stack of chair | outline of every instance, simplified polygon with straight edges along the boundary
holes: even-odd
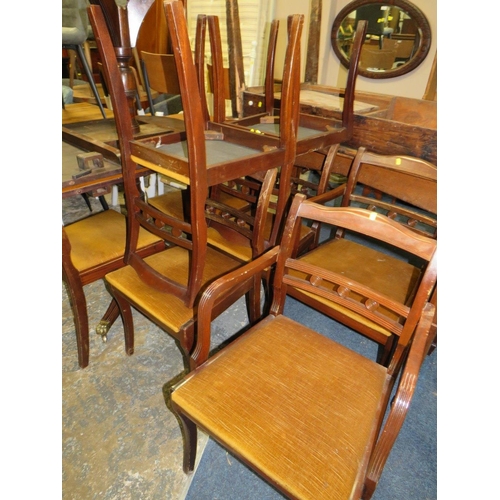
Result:
[[[201,110],[201,99],[190,47],[183,6],[180,1],[164,4],[177,69],[184,112],[185,133],[134,140],[130,115],[126,112],[127,102],[114,51],[101,8],[93,5],[88,9],[103,65],[103,70],[110,89],[119,139],[128,214],[126,260],[127,266],[106,276],[107,285],[118,304],[124,324],[126,352],[132,354],[134,346],[134,331],[131,308],[137,309],[176,339],[186,359],[191,352],[195,335],[198,303],[201,293],[212,280],[241,265],[239,261],[211,248],[207,243],[206,203],[210,186],[235,178],[275,169],[295,157],[294,132],[290,134],[289,148],[283,148],[276,138],[259,137],[241,129],[204,121]],[[143,165],[158,173],[173,177],[188,186],[182,217],[176,218],[152,206],[139,190],[133,174],[137,164]],[[137,251],[137,239],[141,227],[164,240],[169,248],[144,259]],[[299,45],[299,32],[304,19],[300,16],[293,16],[293,28],[286,57],[291,67],[290,75],[295,75]],[[291,129],[296,128],[298,111],[297,100],[292,98],[298,91],[298,86],[290,76],[283,92],[293,94],[284,108],[290,117]],[[250,294],[250,316],[254,321],[260,314],[260,303],[256,297],[257,282],[253,279],[243,283],[239,290]],[[216,309],[224,309],[231,297],[220,296]]]
[[[323,158],[320,163],[324,165],[324,169],[330,169],[332,165],[329,160],[329,148],[347,141],[352,137],[354,121],[354,97],[358,68],[359,57],[366,30],[366,22],[360,22],[357,28],[344,96],[344,101],[341,120],[300,113],[297,134],[296,159],[300,157],[302,165],[318,163],[317,161],[307,161],[305,157],[318,155]],[[224,74],[222,62],[222,48],[218,20],[213,16],[209,16],[209,22],[212,63],[212,78],[214,90],[214,105],[213,120],[217,122],[228,123],[236,127],[244,127],[259,135],[278,136],[282,134],[281,127],[286,126],[286,117],[283,117],[281,110],[277,111],[274,104],[284,103],[286,98],[283,94],[279,100],[275,100],[274,69],[276,46],[279,24],[276,20],[272,22],[268,48],[265,82],[265,109],[262,113],[237,119],[226,119],[225,108]],[[278,239],[282,221],[294,189],[296,179],[293,175],[294,166],[290,164],[287,168],[281,167],[277,184],[282,194],[278,199],[276,207],[278,224],[273,224],[270,240],[273,245]],[[303,234],[305,241],[315,240],[315,233]],[[200,52],[199,61],[203,60],[202,49],[197,46]],[[308,248],[306,242],[303,248]]]

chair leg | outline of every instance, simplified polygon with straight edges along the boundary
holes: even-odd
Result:
[[[172,403],[172,409],[178,417],[180,422],[184,441],[183,469],[186,474],[193,472],[196,459],[197,447],[197,426],[188,418]]]
[[[92,208],[89,197],[88,193],[82,193],[81,195],[83,198],[89,210],[92,212]]]
[[[71,275],[65,275],[65,281],[67,284],[67,290],[74,318],[75,330],[79,365],[82,369],[87,367],[89,363],[89,333],[87,308],[85,295],[80,283],[73,279]]]
[[[384,366],[387,366],[390,359],[390,356],[394,347],[395,341],[394,335],[386,340],[385,345],[379,345],[377,360],[378,363]]]
[[[132,309],[129,303],[122,294],[112,287],[111,287],[111,293],[119,307],[120,314],[122,318],[124,330],[125,347],[125,351],[127,355],[132,355],[134,352],[134,326],[132,313]]]
[[[104,118],[106,118],[106,114],[99,95],[98,91],[85,55],[83,49],[81,45],[77,45],[76,48],[78,52],[78,55],[84,67],[87,76],[89,81],[89,84],[96,99],[98,105]]]
[[[109,206],[104,196],[102,195],[98,197],[101,204],[101,205],[105,211],[109,209]]]
[[[102,318],[96,328],[96,333],[102,337],[103,342],[107,342],[107,334],[109,330],[116,320],[120,314],[120,310],[117,302],[113,298]]]

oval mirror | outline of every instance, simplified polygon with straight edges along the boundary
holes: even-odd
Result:
[[[359,74],[366,77],[379,79],[396,77],[410,72],[423,62],[429,51],[431,42],[431,29],[427,19],[420,9],[407,0],[354,0],[341,10],[334,21],[331,32],[331,40],[332,48],[342,64],[348,68],[353,39],[358,21],[363,20],[369,21],[366,39],[361,52],[359,67]]]

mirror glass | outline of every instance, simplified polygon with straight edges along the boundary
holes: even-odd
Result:
[[[332,48],[344,66],[349,67],[350,52],[352,48],[354,35],[359,20],[366,20],[368,24],[366,39],[362,49],[359,66],[359,75],[371,78],[389,78],[405,74],[416,68],[425,58],[428,54],[431,42],[431,30],[427,19],[417,7],[408,1],[404,0],[390,0],[386,1],[366,0],[355,0],[342,9],[336,18],[332,26],[331,39]]]

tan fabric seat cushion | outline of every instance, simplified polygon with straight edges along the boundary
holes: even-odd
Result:
[[[216,229],[212,227],[208,227],[207,239],[208,243],[217,248],[218,248],[244,262],[249,262],[252,258],[251,242],[242,236],[239,238],[242,243],[236,243],[227,239]],[[270,237],[274,220],[274,214],[269,212],[267,215],[264,229],[265,239],[268,241]],[[301,231],[300,238],[302,240],[307,237],[312,237],[312,229],[304,224],[302,224],[300,231]]]
[[[373,432],[386,382],[386,368],[283,316],[274,317],[270,316],[207,362],[173,392],[172,400],[203,429],[226,445],[238,455],[251,461],[275,483],[283,486],[297,498],[316,500],[349,499],[365,466],[366,453],[374,437]]]
[[[174,295],[162,292],[144,283],[134,269],[130,265],[106,275],[105,280],[125,295],[133,303],[144,309],[153,317],[157,318],[174,332],[180,331],[181,327],[191,320],[197,311],[185,306],[182,300]],[[173,247],[143,259],[157,271],[182,284],[187,285],[189,265],[189,251],[179,247]],[[203,281],[204,285],[234,269],[240,264],[234,260],[208,247],[204,270]]]
[[[71,244],[71,258],[74,266],[80,272],[119,258],[123,257],[125,251],[126,235],[126,219],[122,214],[110,209],[74,223],[65,227],[65,231]],[[142,248],[160,241],[158,237],[142,229],[140,230],[138,248]]]
[[[412,298],[420,276],[420,270],[406,262],[355,242],[344,238],[327,242],[301,257],[300,260],[318,265],[323,268],[343,275],[367,286],[403,304],[407,304]],[[302,292],[329,306],[383,334],[389,336],[389,331],[346,308],[322,297],[319,297],[308,292]],[[398,319],[396,315],[381,306],[378,311],[393,319]],[[293,270],[290,274],[304,278],[305,274]],[[356,293],[350,293],[351,298],[356,298]]]
[[[166,214],[177,219],[182,220],[184,219],[183,210],[182,194],[182,190],[176,189],[167,192],[161,195],[148,199],[148,203],[152,206],[156,208]]]
[[[179,189],[175,189],[158,196],[148,199],[149,204],[166,214],[181,220],[184,218],[183,212],[182,191]],[[224,192],[220,192],[220,201],[225,204],[239,210],[246,209],[248,206],[248,202]]]

